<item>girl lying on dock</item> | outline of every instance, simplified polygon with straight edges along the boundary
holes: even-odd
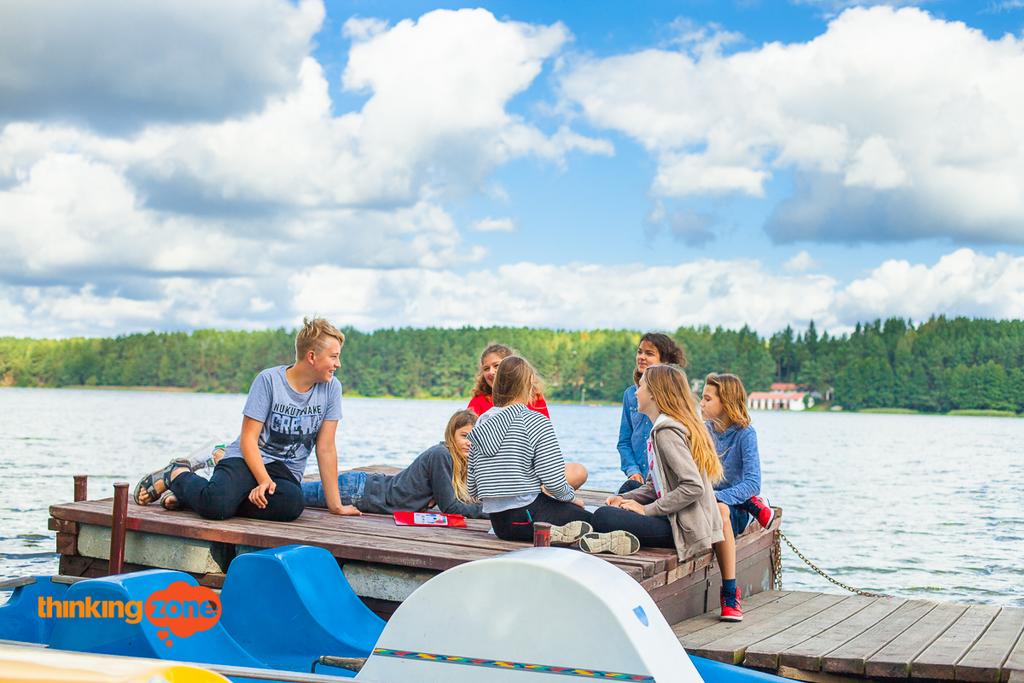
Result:
[[[620,530],[630,532],[644,546],[675,548],[681,562],[723,541],[722,520],[714,497],[712,483],[722,478],[722,468],[708,432],[697,414],[695,403],[685,372],[677,366],[653,365],[644,371],[636,392],[639,410],[651,419],[652,429],[647,445],[648,473],[645,485],[626,493],[608,498],[607,505],[599,508],[593,513],[593,525],[598,534],[584,535],[580,540],[581,549],[591,552],[603,550],[610,533]]]
[[[471,502],[467,487],[467,465],[470,447],[468,434],[477,422],[477,415],[468,409],[456,412],[449,420],[444,433],[444,441],[424,451],[405,469],[394,475],[379,473],[348,471],[339,473],[337,480],[343,505],[353,506],[364,513],[389,514],[398,511],[420,511],[436,505],[441,512],[459,514],[473,518],[486,518],[479,503]],[[309,480],[301,485],[306,507],[327,508],[322,482]]]
[[[495,534],[502,540],[527,542],[533,539],[533,523],[542,521],[553,525],[550,539],[553,544],[571,544],[593,529],[590,524],[591,513],[585,510],[582,499],[578,497],[566,477],[566,466],[551,421],[526,407],[539,383],[536,373],[526,360],[517,356],[510,356],[501,361],[493,382],[493,399],[496,410],[469,433],[471,443],[468,482],[469,494],[481,500],[483,509],[490,517]],[[640,544],[633,538],[631,543],[607,548],[613,551],[636,552]]]

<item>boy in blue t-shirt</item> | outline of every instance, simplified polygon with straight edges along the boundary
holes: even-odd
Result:
[[[303,512],[303,498],[300,486],[308,457],[315,448],[328,509],[335,514],[361,514],[354,507],[342,505],[337,486],[337,456],[335,437],[341,414],[341,385],[333,373],[338,369],[344,335],[324,319],[306,319],[296,338],[296,359],[295,364],[264,369],[253,381],[244,407],[241,434],[225,451],[208,481],[194,473],[190,461],[177,459],[141,480],[135,490],[135,501],[142,506],[158,499],[168,489],[173,493],[164,498],[165,507],[174,507],[166,501],[173,495],[181,507],[190,508],[205,518],[224,519],[237,515],[275,521],[293,521]]]

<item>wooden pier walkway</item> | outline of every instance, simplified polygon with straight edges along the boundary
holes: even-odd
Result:
[[[811,681],[827,681],[842,677],[1024,683],[1024,609],[900,599],[769,590],[745,599],[743,623],[719,622],[714,612],[681,621],[672,627],[684,647],[694,655],[774,672],[789,678]]]

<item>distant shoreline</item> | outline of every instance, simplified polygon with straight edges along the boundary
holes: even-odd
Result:
[[[857,411],[851,410],[820,410],[812,409],[795,411],[751,410],[755,414],[784,412],[818,414],[824,413],[917,415],[928,416],[1024,418],[1011,411],[976,409],[957,409],[945,413],[933,412],[925,412],[902,408],[872,408]],[[90,390],[95,391],[135,391],[157,393],[161,392],[172,393],[199,393],[222,394],[231,392],[203,392],[187,387],[142,386],[94,385],[70,385],[58,387],[20,387],[0,386],[0,390],[7,388]],[[451,401],[462,400],[466,397],[409,397],[387,396],[368,396],[352,393],[345,393],[347,398],[363,398],[383,400]],[[549,405],[584,406],[614,406],[621,405],[619,401],[588,401],[582,404],[575,401],[566,401],[548,400]]]

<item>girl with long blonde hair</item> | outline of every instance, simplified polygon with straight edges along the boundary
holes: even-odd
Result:
[[[733,621],[742,621],[741,597],[735,581],[736,554],[735,539],[749,524],[752,515],[767,529],[774,517],[774,512],[760,496],[761,477],[757,437],[747,409],[747,393],[739,376],[726,373],[711,373],[706,377],[701,402],[701,411],[723,467],[724,476],[715,486],[715,496],[723,522],[724,540],[715,546],[723,581],[721,600],[723,618]]]
[[[477,416],[470,410],[459,410],[448,420],[444,433],[444,440],[423,452],[405,469],[393,475],[375,472],[345,471],[338,474],[338,485],[343,505],[353,505],[360,513],[390,514],[397,511],[420,511],[435,506],[442,512],[461,514],[467,517],[485,518],[481,505],[470,497],[467,486],[469,446],[468,434],[477,422]],[[324,488],[319,480],[301,484],[306,507],[326,507]]]
[[[680,561],[688,559],[723,540],[722,522],[713,493],[713,484],[722,478],[722,468],[709,435],[699,416],[685,371],[677,365],[651,365],[644,370],[636,394],[639,409],[652,420],[652,431],[647,443],[648,474],[644,485],[626,493],[608,498],[607,505],[596,509],[592,521],[596,534],[584,535],[579,546],[587,552],[604,552],[616,541],[611,535],[617,532],[630,532],[645,546],[676,548]]]

